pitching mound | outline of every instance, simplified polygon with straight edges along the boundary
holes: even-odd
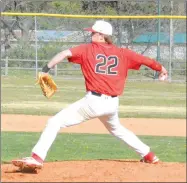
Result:
[[[17,168],[10,164],[1,165],[1,181],[4,182],[86,182],[138,182],[186,182],[186,163],[160,163],[155,165],[142,163],[136,161],[102,160],[95,161],[68,161],[49,163],[45,163],[43,169],[38,174],[30,173],[20,173]],[[121,123],[138,135],[184,136],[186,136],[186,120],[172,119],[121,119]],[[2,131],[35,131],[39,132],[42,131],[49,116],[9,115],[2,115]],[[100,122],[97,120],[91,120],[87,123],[61,130],[62,132],[69,133],[95,133],[104,134],[108,132]]]
[[[145,182],[143,181],[156,182],[186,182],[186,167],[185,163],[160,163],[155,165],[149,164],[141,163],[137,161],[126,161],[112,160],[114,161],[106,160],[97,160],[95,161],[69,161],[49,163],[45,163],[44,168],[40,170],[38,174],[28,173],[21,173],[17,171],[17,168],[10,164],[2,165],[2,182],[64,182],[85,182],[83,181],[92,182],[128,182],[132,181],[134,182],[138,181]]]

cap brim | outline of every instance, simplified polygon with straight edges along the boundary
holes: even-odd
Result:
[[[85,31],[93,32],[97,32],[91,28],[84,28]]]

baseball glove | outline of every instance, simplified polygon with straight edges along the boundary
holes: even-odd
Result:
[[[39,73],[38,75],[38,79],[36,84],[39,84],[42,90],[44,96],[48,98],[48,99],[52,97],[52,96],[57,90],[57,86],[50,75],[48,74]]]

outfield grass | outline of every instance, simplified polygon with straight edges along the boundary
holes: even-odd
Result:
[[[79,80],[73,79],[69,80],[60,78],[61,77],[54,78],[58,86],[58,92],[49,100],[43,96],[39,85],[35,85],[36,79],[28,74],[25,74],[20,77],[16,76],[3,76],[1,80],[2,82],[2,102],[1,100],[2,113],[19,114],[46,115],[53,115],[65,107],[74,102],[82,98],[85,94],[84,80]],[[123,95],[120,98],[120,102],[119,113],[120,117],[130,117],[153,118],[186,118],[186,83],[169,83],[157,82],[151,81],[153,82],[127,82]]]
[[[74,160],[82,160],[105,159],[137,159],[141,158],[123,142],[112,136],[107,134],[106,135],[74,134],[59,134],[56,139],[54,143],[49,151],[46,161],[51,161]],[[168,162],[186,162],[186,137],[166,137],[144,136],[139,136],[142,141],[149,145],[152,149],[159,157],[161,161]],[[2,142],[1,159],[3,163],[9,162],[15,158],[19,158],[29,156],[33,147],[37,141],[41,133],[32,133],[2,132]]]

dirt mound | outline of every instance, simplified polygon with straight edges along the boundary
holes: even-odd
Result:
[[[145,182],[143,181],[156,182],[186,182],[186,163],[160,163],[155,165],[151,164],[147,164],[136,161],[109,160],[97,160],[95,161],[68,161],[49,163],[45,163],[44,168],[37,174],[21,173],[17,171],[17,168],[10,164],[2,165],[2,169],[1,178],[2,182],[85,182],[83,181],[92,182],[128,182],[132,181],[134,182],[138,181]]]
[[[92,182],[141,182],[186,182],[186,163],[160,163],[156,165],[141,163],[137,161],[101,160],[95,161],[68,161],[49,163],[45,163],[43,169],[37,174],[21,173],[17,171],[17,168],[10,164],[1,165],[1,178],[2,182],[85,182],[83,181]],[[186,119],[121,119],[121,123],[137,135],[180,136],[186,136]],[[41,132],[45,126],[47,120],[51,116],[13,115],[4,115],[2,117],[2,131],[24,131]],[[85,123],[62,130],[61,132],[74,133],[91,133],[104,134],[108,132],[97,118],[96,120],[91,120]]]

